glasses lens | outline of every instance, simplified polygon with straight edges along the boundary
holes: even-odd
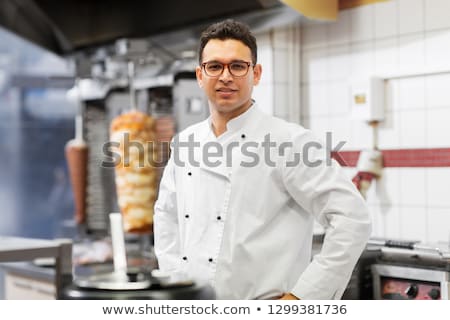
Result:
[[[223,63],[217,62],[208,62],[204,64],[204,69],[207,75],[213,77],[217,77],[221,75],[225,67],[226,66],[228,66],[229,72],[230,72],[232,76],[238,77],[242,77],[246,75],[248,71],[249,67],[249,63],[237,61],[238,62],[233,62],[227,65],[221,64]]]
[[[243,62],[234,62],[229,65],[229,67],[230,73],[234,76],[240,77],[241,76],[245,76],[247,73],[249,67],[247,63]]]
[[[212,76],[219,76],[222,72],[224,67],[223,64],[216,62],[210,62],[206,63],[204,68],[207,75]]]

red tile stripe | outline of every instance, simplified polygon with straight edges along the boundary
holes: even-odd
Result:
[[[436,148],[434,149],[406,149],[382,150],[384,162],[384,167],[450,167],[450,148]],[[333,152],[332,157],[343,166],[352,167],[356,167],[360,151],[341,151],[339,152]]]

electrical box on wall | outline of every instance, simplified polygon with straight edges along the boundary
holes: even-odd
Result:
[[[367,121],[380,121],[384,120],[384,81],[382,78],[372,77],[366,80],[355,82],[351,85],[351,102],[352,118]]]

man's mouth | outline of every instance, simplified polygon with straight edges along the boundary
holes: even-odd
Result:
[[[236,92],[237,90],[229,88],[219,88],[215,90],[218,92],[225,93],[229,93]]]

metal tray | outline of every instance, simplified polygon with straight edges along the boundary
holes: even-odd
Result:
[[[137,290],[148,289],[152,284],[149,277],[143,273],[127,274],[119,274],[112,272],[114,273],[110,273],[90,276],[85,278],[78,278],[74,279],[74,284],[81,288],[93,289],[112,290]]]

